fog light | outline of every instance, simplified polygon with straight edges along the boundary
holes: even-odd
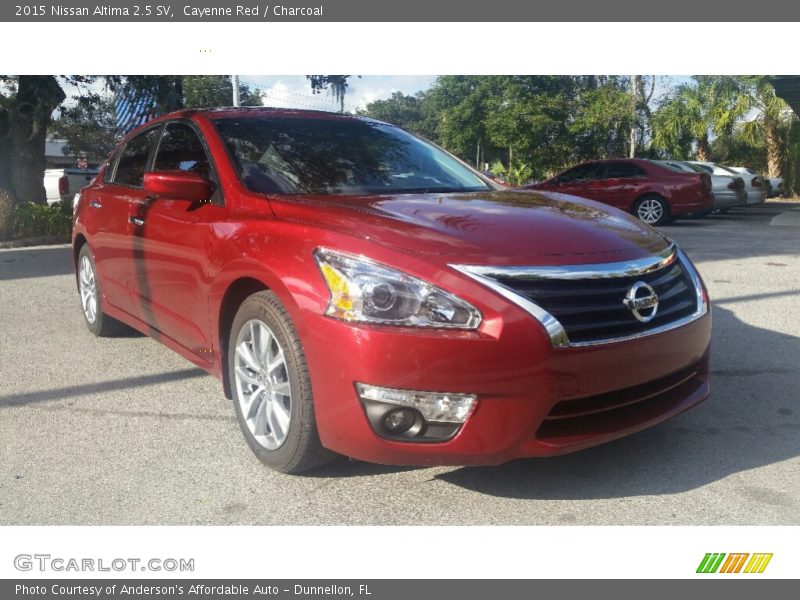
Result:
[[[384,388],[358,383],[356,385],[358,393],[362,400],[372,400],[416,409],[427,422],[464,423],[477,404],[477,396],[470,394],[446,393],[440,393]]]
[[[383,426],[389,433],[397,435],[407,432],[414,424],[416,419],[415,413],[408,409],[396,409],[386,414],[383,419]]]

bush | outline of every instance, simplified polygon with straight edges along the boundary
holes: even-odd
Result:
[[[72,222],[72,207],[70,202],[58,202],[52,205],[33,203],[20,203],[14,207],[12,230],[12,237],[17,238],[22,238],[46,236],[54,237],[68,241],[70,237]]]

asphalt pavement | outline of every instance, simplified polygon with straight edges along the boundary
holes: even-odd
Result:
[[[713,298],[712,396],[704,404],[655,428],[597,448],[558,458],[515,461],[499,467],[397,468],[344,460],[308,476],[286,476],[269,471],[252,456],[237,427],[232,405],[221,395],[220,383],[150,338],[135,334],[98,340],[85,331],[67,245],[0,251],[0,525],[164,524],[565,525],[642,524],[730,525],[800,524],[800,312],[800,204],[772,202],[698,220],[685,220],[663,228],[696,261]]]

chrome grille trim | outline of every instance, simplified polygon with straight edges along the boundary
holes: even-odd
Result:
[[[704,297],[700,276],[685,254],[672,243],[665,250],[652,257],[633,261],[600,264],[552,267],[499,267],[449,264],[449,266],[478,282],[520,307],[533,317],[544,327],[554,348],[589,347],[634,340],[660,334],[686,325],[708,314],[709,307]],[[550,279],[573,280],[640,276],[673,264],[677,259],[694,284],[697,308],[693,314],[655,328],[620,337],[571,343],[564,327],[558,319],[536,303],[496,281],[493,277],[498,277],[525,280]]]
[[[469,273],[491,278],[497,278],[527,280],[554,279],[564,280],[597,279],[604,279],[640,276],[665,267],[675,262],[679,253],[674,244],[671,244],[655,255],[636,260],[619,262],[578,265],[554,266],[511,266],[507,267],[460,265],[449,265],[462,271],[466,269]]]

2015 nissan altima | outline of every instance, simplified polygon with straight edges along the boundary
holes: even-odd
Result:
[[[703,282],[688,257],[669,239],[623,212],[595,202],[547,192],[504,191],[438,147],[385,123],[345,115],[263,108],[181,111],[153,121],[131,132],[76,203],[73,239],[77,284],[86,325],[94,335],[114,334],[122,323],[146,333],[220,379],[251,449],[265,464],[284,472],[298,472],[320,465],[336,453],[385,464],[497,464],[514,458],[552,455],[586,448],[649,427],[698,403],[708,395],[709,301]]]

